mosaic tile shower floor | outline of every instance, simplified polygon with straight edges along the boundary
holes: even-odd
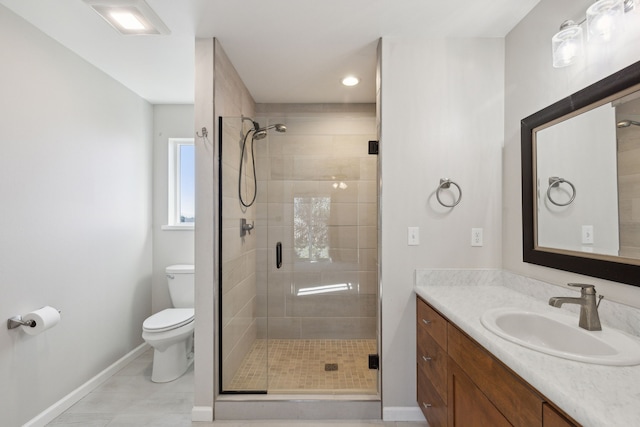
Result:
[[[228,386],[227,390],[246,391],[266,390],[270,393],[340,393],[377,394],[377,370],[368,369],[368,354],[376,354],[376,340],[272,339],[268,340],[257,340]],[[337,370],[326,370],[326,364],[337,364]],[[267,376],[267,364],[269,370]]]

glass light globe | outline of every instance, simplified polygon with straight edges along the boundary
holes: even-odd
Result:
[[[607,42],[613,40],[623,28],[624,4],[623,0],[599,0],[588,8],[586,14],[588,37],[589,41],[598,41]]]
[[[566,21],[562,25],[560,31],[553,36],[552,41],[553,63],[553,67],[558,68],[565,67],[575,63],[578,58],[583,55],[583,32],[581,27],[572,21]]]

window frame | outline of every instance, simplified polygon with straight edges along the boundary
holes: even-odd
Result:
[[[194,138],[168,138],[168,186],[167,190],[168,200],[168,206],[167,225],[162,227],[163,230],[193,230],[196,222],[180,222],[181,182],[181,146],[194,146]]]

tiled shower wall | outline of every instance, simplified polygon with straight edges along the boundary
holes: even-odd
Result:
[[[255,103],[234,67],[216,39],[214,52],[215,131],[213,136],[210,131],[209,139],[202,144],[199,161],[217,163],[218,146],[209,145],[208,140],[217,141],[219,128],[218,117],[236,117],[231,120],[226,120],[222,128],[223,136],[223,159],[222,172],[223,176],[221,193],[223,200],[222,212],[217,211],[218,190],[217,165],[210,175],[214,180],[212,205],[216,206],[215,219],[222,218],[222,229],[219,235],[215,232],[216,239],[209,241],[206,234],[209,224],[198,223],[197,227],[196,238],[207,242],[206,246],[217,246],[217,238],[223,241],[223,249],[221,254],[222,288],[218,297],[222,299],[222,322],[218,327],[222,336],[221,354],[224,371],[220,373],[225,381],[231,378],[255,341],[257,333],[255,318],[255,241],[250,239],[242,241],[239,236],[239,225],[240,217],[246,217],[253,223],[254,207],[243,213],[238,198],[239,141],[242,127],[241,116],[253,117]],[[196,172],[202,174],[206,167],[198,168],[197,164]],[[203,191],[201,200],[208,200],[206,195]],[[216,317],[212,324],[219,323]],[[201,337],[197,342],[209,338]],[[211,225],[217,229],[217,223]],[[229,137],[231,142],[225,143]]]
[[[256,339],[257,335],[256,311],[255,238],[250,234],[240,238],[240,219],[245,218],[250,224],[255,222],[255,205],[247,208],[241,206],[238,196],[238,180],[242,133],[247,127],[242,124],[241,118],[223,118],[222,127],[223,153],[222,158],[222,290],[222,352],[224,371],[222,380],[225,384],[230,380]],[[243,194],[253,194],[253,178],[246,179],[247,167],[250,163],[244,162],[243,169],[244,179],[249,185]]]
[[[377,256],[377,156],[368,154],[368,141],[376,139],[375,105],[333,106],[329,105],[303,106],[294,114],[295,106],[287,106],[288,112],[282,112],[282,106],[262,105],[257,107],[261,125],[283,123],[287,126],[287,133],[270,132],[267,140],[255,141],[258,176],[258,199],[256,213],[257,302],[258,336],[271,338],[334,339],[375,338],[378,301]],[[283,246],[283,266],[276,269],[275,248],[278,241]]]

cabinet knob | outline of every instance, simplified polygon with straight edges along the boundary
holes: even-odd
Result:
[[[426,319],[422,319],[422,321],[425,325],[429,325],[431,322],[431,321]]]
[[[423,407],[425,408],[429,408],[433,405],[423,402],[422,403]]]
[[[424,355],[422,357],[425,362],[428,362],[432,360],[432,358]]]

